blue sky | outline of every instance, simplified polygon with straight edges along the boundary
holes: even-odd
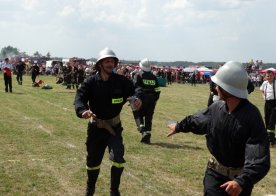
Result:
[[[139,60],[146,57],[153,61],[191,61],[195,62],[206,61],[225,61],[232,60],[245,62],[251,59],[261,60],[265,63],[276,63],[276,18],[276,0],[46,0],[0,0],[0,48],[10,45],[31,54],[37,51],[45,55],[48,51],[52,56],[67,57],[97,58],[100,50],[106,47],[112,48],[120,59],[133,60]]]

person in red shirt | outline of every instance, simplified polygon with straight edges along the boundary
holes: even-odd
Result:
[[[5,92],[8,92],[8,89],[11,94],[12,92],[12,66],[13,65],[9,64],[9,59],[7,58],[5,58],[5,62],[2,66],[2,68],[4,72],[4,78],[5,88]]]

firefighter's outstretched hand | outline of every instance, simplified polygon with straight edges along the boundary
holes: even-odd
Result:
[[[229,181],[225,183],[220,186],[222,188],[226,190],[224,191],[228,193],[228,195],[233,196],[237,196],[242,192],[242,188],[241,187],[237,182],[233,180],[234,181]]]
[[[170,130],[170,131],[167,135],[167,137],[171,137],[170,136],[175,134],[176,132],[176,124],[169,124],[168,127]]]
[[[96,116],[91,110],[87,110],[83,112],[82,115],[83,118],[86,119],[93,117],[97,117]]]
[[[138,110],[141,108],[142,104],[142,103],[141,99],[137,98],[136,98],[134,102],[134,105],[137,111]]]

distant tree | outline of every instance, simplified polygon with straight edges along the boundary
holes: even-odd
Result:
[[[46,55],[47,58],[51,58],[51,55],[49,51]]]
[[[29,55],[25,52],[21,52],[20,55],[24,57],[27,57]]]
[[[1,49],[0,58],[2,59],[8,57],[15,56],[13,55],[18,55],[20,53],[18,49],[14,47],[10,46],[6,46],[8,47],[4,47]]]
[[[32,55],[35,57],[41,57],[42,55],[37,51]]]

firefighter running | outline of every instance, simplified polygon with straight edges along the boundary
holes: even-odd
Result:
[[[269,142],[264,123],[262,117],[258,108],[248,101],[248,93],[247,88],[248,80],[248,76],[241,63],[230,61],[220,68],[216,74],[210,78],[217,86],[218,94],[221,100],[213,103],[206,109],[192,115],[188,116],[178,123],[173,125],[169,125],[170,131],[167,136],[180,132],[190,132],[202,135],[206,135],[207,142],[207,146],[211,154],[211,158],[208,162],[204,178],[204,195],[218,195],[247,196],[251,195],[254,185],[263,178],[268,173],[270,166],[270,161]]]
[[[160,94],[160,90],[158,81],[156,77],[151,71],[151,67],[150,63],[147,58],[142,60],[141,60],[139,64],[141,71],[136,74],[133,81],[137,92],[140,92],[139,97],[143,98],[142,99],[143,104],[141,108],[138,112],[139,119],[140,123],[140,127],[138,127],[142,135],[141,143],[150,144],[152,125],[152,120],[157,100],[158,101]]]
[[[111,172],[110,195],[116,196],[120,195],[119,188],[121,176],[124,168],[124,148],[122,134],[123,130],[120,119],[120,113],[128,97],[136,95],[135,106],[138,110],[141,107],[142,103],[135,91],[133,83],[125,77],[117,74],[113,73],[113,69],[117,66],[119,60],[113,51],[105,47],[100,53],[95,66],[98,71],[95,75],[85,80],[78,89],[75,98],[75,110],[78,117],[87,119],[91,118],[88,124],[87,134],[88,134],[86,143],[87,149],[87,171],[88,177],[87,184],[86,195],[93,195],[95,191],[95,186],[100,170],[101,163],[107,146],[109,150],[109,158],[112,162]]]

